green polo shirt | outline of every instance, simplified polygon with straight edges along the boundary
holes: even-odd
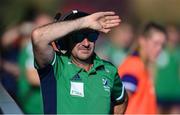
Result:
[[[158,98],[158,101],[175,102],[177,103],[180,102],[180,67],[180,48],[175,49],[171,49],[167,47],[161,52],[161,53],[159,57],[158,56],[157,64],[155,80],[155,84],[156,94]]]
[[[37,69],[40,76],[41,82],[41,86],[43,98],[44,106],[44,113],[61,113],[66,114],[64,113],[72,114],[70,113],[81,114],[89,114],[93,113],[100,114],[109,114],[111,110],[111,105],[118,104],[124,100],[124,87],[121,82],[120,77],[119,77],[116,69],[113,65],[108,62],[101,60],[98,56],[94,55],[93,58],[93,66],[88,72],[72,63],[70,57],[66,54],[60,54],[56,53],[53,62],[45,68]]]

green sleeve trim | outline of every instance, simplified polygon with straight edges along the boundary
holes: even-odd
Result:
[[[37,69],[39,69],[39,65],[38,67],[36,60],[34,58],[34,67]]]
[[[121,100],[124,96],[124,94],[125,90],[124,92],[125,88],[123,84],[122,89],[122,91],[120,96],[117,98],[116,97],[116,101],[117,101]]]
[[[56,51],[54,54],[54,57],[51,63],[52,67],[55,63],[56,61]]]
[[[50,64],[53,66],[55,64],[56,60],[56,53],[55,51],[53,59]],[[40,68],[35,59],[34,60],[34,66],[37,70],[38,69]]]

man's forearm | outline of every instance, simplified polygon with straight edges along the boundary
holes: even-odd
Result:
[[[49,24],[44,26],[39,27],[34,30],[32,34],[35,43],[38,42],[42,42],[40,43],[45,42],[47,44],[48,44],[53,41],[57,39],[59,39],[64,36],[75,30],[79,30],[80,29],[85,28],[85,23],[84,25],[85,20],[84,18],[80,18],[72,21],[65,21],[54,23]]]

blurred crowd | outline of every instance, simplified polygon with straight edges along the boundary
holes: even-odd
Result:
[[[52,22],[53,18],[45,14],[40,14],[30,21],[25,21],[18,24],[12,27],[7,28],[3,34],[0,38],[1,55],[0,56],[0,80],[5,88],[14,99],[23,111],[25,113],[43,113],[43,106],[41,93],[40,88],[40,83],[38,75],[36,70],[34,67],[34,62],[33,51],[31,41],[31,33],[34,28]],[[156,61],[148,65],[148,69],[150,72],[150,79],[154,85],[156,97],[156,101],[158,105],[158,113],[180,113],[180,33],[179,28],[175,25],[170,24],[165,26],[167,33],[167,39],[165,44]],[[130,55],[135,48],[136,48],[139,35],[140,27],[135,27],[129,22],[122,22],[119,26],[115,28],[106,35],[101,34],[96,44],[96,53],[102,58],[109,61],[117,67],[121,66],[121,65],[128,55]]]
[[[2,50],[0,59],[1,67],[0,74],[0,78],[1,82],[5,88],[17,103],[23,111],[25,113],[43,113],[43,107],[42,98],[40,90],[40,82],[39,77],[35,68],[34,67],[34,59],[32,46],[31,41],[31,33],[34,28],[52,22],[52,21],[51,17],[45,14],[40,14],[32,20],[30,21],[28,20],[7,29],[1,37],[1,46]]]

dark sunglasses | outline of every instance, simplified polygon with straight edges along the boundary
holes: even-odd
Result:
[[[85,33],[87,32],[83,32],[79,33],[73,34],[73,38],[72,38],[74,42],[78,43],[81,42],[86,38],[91,42],[95,42],[98,38],[99,33],[95,32],[87,33],[89,32]]]

